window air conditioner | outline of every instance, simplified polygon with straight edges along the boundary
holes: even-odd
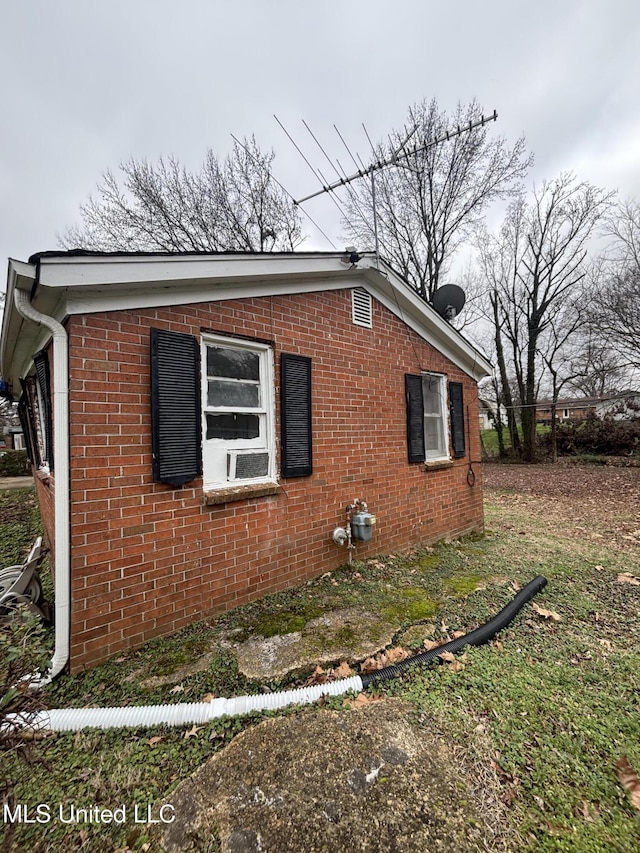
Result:
[[[229,451],[227,454],[227,480],[231,482],[269,476],[269,453],[266,451]]]

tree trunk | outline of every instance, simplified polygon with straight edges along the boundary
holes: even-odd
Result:
[[[556,402],[554,398],[551,409],[551,458],[553,463],[557,463],[558,459],[557,444],[557,413]]]
[[[498,444],[499,458],[502,459],[506,458],[506,451],[504,441],[504,425],[502,420],[500,407],[499,404],[496,408],[495,422],[494,420],[496,431]]]
[[[529,325],[529,340],[527,348],[527,360],[526,379],[524,384],[523,405],[521,418],[523,433],[523,460],[528,463],[534,463],[536,456],[536,368],[535,362],[538,334],[537,320],[534,318]]]
[[[512,450],[514,454],[519,456],[521,452],[521,448],[520,437],[518,431],[516,414],[508,378],[498,312],[498,300],[496,294],[491,298],[493,309],[496,353],[500,375],[501,391],[501,396],[504,402],[507,414],[507,424],[510,434]]]

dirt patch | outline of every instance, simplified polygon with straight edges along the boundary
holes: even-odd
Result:
[[[502,508],[520,506],[544,518],[548,526],[563,531],[565,535],[572,535],[624,550],[636,550],[640,545],[640,468],[575,465],[507,465],[485,464],[483,468],[484,486],[487,499]]]
[[[229,645],[237,658],[239,671],[248,678],[268,681],[280,678],[293,671],[316,665],[344,660],[352,662],[361,660],[390,644],[397,627],[362,609],[353,607],[337,609],[307,622],[302,631],[265,638],[253,637],[242,643]]]
[[[491,770],[479,775],[460,761],[460,750],[433,733],[424,717],[417,721],[412,707],[395,699],[370,702],[358,710],[337,712],[328,710],[271,719],[241,734],[179,786],[168,800],[175,810],[176,820],[158,832],[163,850],[173,853],[211,849],[217,841],[224,853],[292,853],[322,851],[396,851],[406,853],[440,850],[470,851],[503,849],[494,828],[505,823],[499,785]]]

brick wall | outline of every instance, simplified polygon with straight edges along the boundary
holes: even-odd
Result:
[[[350,290],[299,295],[256,298],[170,308],[75,316],[69,320],[70,354],[72,573],[71,670],[99,662],[123,649],[173,631],[197,619],[316,576],[345,562],[347,554],[330,540],[333,527],[344,524],[344,506],[356,497],[366,499],[378,520],[371,543],[358,546],[358,557],[407,549],[415,545],[482,528],[481,466],[475,464],[476,486],[467,485],[468,461],[480,459],[476,384],[374,300],[373,330],[352,325]],[[279,357],[283,351],[312,357],[314,474],[310,477],[284,480],[281,494],[205,507],[200,479],[180,489],[153,482],[151,472],[151,429],[149,331],[152,326],[198,335],[203,331],[254,337],[274,341],[276,386],[279,382]],[[407,463],[404,373],[424,370],[445,372],[449,380],[462,381],[472,441],[466,457],[445,470],[425,472],[423,465]],[[279,434],[279,391],[276,387],[277,428]]]

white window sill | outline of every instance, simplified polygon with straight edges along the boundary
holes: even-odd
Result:
[[[204,498],[204,502],[206,506],[217,505],[247,499],[268,496],[277,494],[282,491],[282,487],[278,483],[273,482],[266,482],[222,487],[205,491]]]

